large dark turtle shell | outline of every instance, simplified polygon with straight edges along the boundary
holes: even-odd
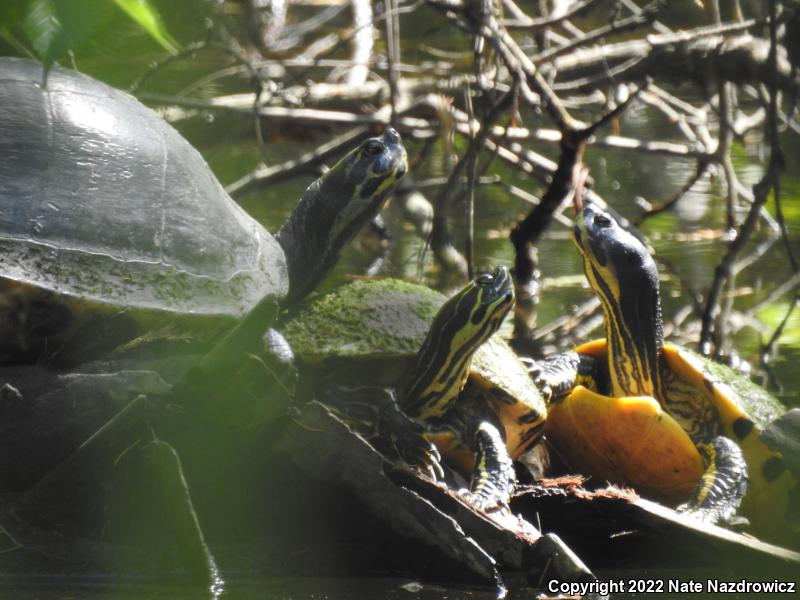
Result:
[[[67,329],[75,339],[74,321],[89,322],[95,312],[105,318],[123,311],[134,323],[153,322],[151,316],[163,313],[195,317],[237,317],[247,312],[263,296],[273,294],[278,300],[286,294],[288,282],[284,253],[274,238],[226,194],[200,154],[173,128],[131,96],[81,74],[56,67],[51,70],[44,88],[42,67],[33,61],[0,57],[0,275],[5,293],[0,319],[9,330],[5,352],[11,352],[9,337],[18,338],[12,346],[22,353],[34,347],[55,355]],[[61,309],[51,308],[56,299]]]

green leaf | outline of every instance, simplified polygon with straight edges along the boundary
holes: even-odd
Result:
[[[135,21],[157,42],[165,49],[174,55],[177,51],[177,44],[169,34],[164,25],[159,14],[147,0],[114,0],[117,6],[125,12],[129,17]]]
[[[66,31],[58,17],[56,3],[50,0],[35,0],[29,4],[27,14],[23,17],[22,29],[32,45],[34,50],[43,63],[44,79],[50,68],[57,59],[69,50],[71,46],[70,39],[70,34]]]
[[[68,52],[76,48],[89,39],[101,29],[108,20],[108,13],[99,9],[98,4],[93,0],[31,0],[28,5],[20,27],[43,64],[45,76],[53,64]]]
[[[111,3],[99,2],[95,0],[0,0],[0,35],[18,47],[30,47],[43,64],[44,78],[54,63],[69,52],[77,49],[106,28],[112,20],[114,10]],[[176,52],[177,46],[163,25],[160,15],[147,0],[114,0],[115,4],[153,39],[171,53]]]

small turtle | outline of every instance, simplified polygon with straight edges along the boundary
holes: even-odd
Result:
[[[452,466],[471,479],[471,498],[478,507],[488,509],[506,505],[515,481],[512,462],[534,445],[543,428],[546,408],[524,365],[505,342],[493,335],[515,303],[513,287],[508,269],[501,267],[478,277],[450,299],[425,287],[395,280],[357,281],[307,303],[282,330],[299,359],[300,380],[311,387],[300,395],[323,395],[329,403],[341,408],[357,431],[371,433],[374,440],[392,445],[410,462],[426,464],[436,471],[438,455],[432,441]],[[360,386],[349,390],[337,386]]]

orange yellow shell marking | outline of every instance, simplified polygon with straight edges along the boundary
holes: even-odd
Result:
[[[577,385],[569,397],[551,407],[548,415],[546,434],[571,467],[578,472],[590,473],[595,477],[620,484],[629,485],[646,495],[673,505],[686,501],[705,470],[702,459],[694,444],[682,427],[664,411],[654,398],[645,396],[616,398],[601,395]]]

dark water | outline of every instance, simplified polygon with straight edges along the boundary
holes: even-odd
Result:
[[[492,600],[497,596],[492,590],[460,589],[447,589],[433,585],[423,586],[416,581],[387,578],[327,578],[308,577],[304,578],[263,578],[255,580],[228,581],[223,598],[233,600],[358,600],[371,598],[391,600],[442,600],[446,598],[469,598],[477,600]],[[0,583],[0,598],[13,598],[21,600],[160,600],[164,599],[185,600],[209,600],[209,595],[206,591],[178,586],[94,581],[90,582],[67,581],[54,581],[44,585],[38,582],[27,585],[11,585],[4,587]]]
[[[693,290],[706,290],[724,250],[724,183],[705,179],[670,212],[648,220],[642,228],[660,258],[667,260]],[[251,600],[266,598],[347,600],[365,598],[409,599],[494,598],[494,591],[410,586],[408,580],[381,578],[302,578],[228,579],[224,598]],[[693,173],[693,162],[675,158],[606,151],[590,147],[586,154],[597,192],[626,217],[639,213],[638,196],[656,204],[670,197]],[[215,113],[176,122],[175,126],[202,152],[223,184],[231,183],[255,168],[263,158],[254,142],[250,118]],[[5,582],[0,578],[0,597],[24,600],[209,598],[206,590],[148,583],[72,580]],[[580,276],[580,264],[565,226],[556,224],[540,245],[541,267],[546,284],[539,309],[539,325],[565,314],[592,295]],[[530,207],[498,186],[484,186],[477,190],[475,254],[479,268],[513,263],[513,251],[507,240],[508,231]],[[103,51],[76,55],[78,68],[116,86],[127,88],[161,52],[122,19],[118,26],[128,33],[101,41]],[[390,206],[385,215],[394,240],[379,273],[440,285],[429,256],[421,263],[424,242],[405,224],[397,206]],[[771,379],[763,379],[789,405],[800,406],[800,313],[797,309],[787,325],[771,365]],[[780,241],[776,240],[765,257],[738,277],[737,309],[755,305],[792,274]],[[272,165],[323,143],[339,132],[317,126],[287,126],[267,121],[264,129],[269,142],[263,154]],[[306,176],[239,199],[248,211],[274,232],[313,176]],[[187,59],[155,76],[144,91],[173,94],[201,75],[226,64],[225,58],[209,50]],[[756,311],[763,328],[743,327],[734,337],[735,350],[746,360],[756,363],[760,347],[785,314],[790,296],[786,295]],[[213,13],[213,3],[196,2],[197,9],[186,15],[179,3],[159,2],[172,34],[183,43],[203,38],[203,13]],[[620,134],[645,139],[670,139],[673,133],[656,114],[637,107],[622,121]],[[800,250],[800,171],[789,167],[783,174],[784,209],[794,250]],[[744,185],[756,183],[762,171],[766,149],[756,144],[736,151],[736,169]],[[346,251],[336,271],[322,288],[329,289],[345,281],[350,274],[363,272],[374,259],[354,247]],[[663,290],[664,314],[668,326],[689,304],[674,274],[664,273]],[[448,174],[441,146],[413,175],[418,182]],[[539,196],[541,185],[496,162],[491,169],[504,180]],[[198,92],[207,95],[247,89],[239,83],[225,81],[203,86]],[[800,146],[796,137],[786,139],[787,165],[800,165]],[[509,598],[533,598],[530,588],[511,588]],[[410,158],[419,155],[421,144],[407,139]],[[530,128],[541,124],[534,115],[522,115]],[[535,149],[553,158],[556,148],[543,145]],[[464,204],[457,200],[452,208],[455,215],[463,214]],[[409,48],[405,57],[413,62],[420,51]],[[768,235],[760,230],[751,246],[764,241]],[[689,341],[697,339],[696,328],[684,331]],[[434,200],[439,188],[425,188],[425,193]],[[454,217],[456,235],[463,235],[458,216]],[[455,39],[452,48],[463,49],[463,40]],[[449,41],[437,40],[445,48]]]

